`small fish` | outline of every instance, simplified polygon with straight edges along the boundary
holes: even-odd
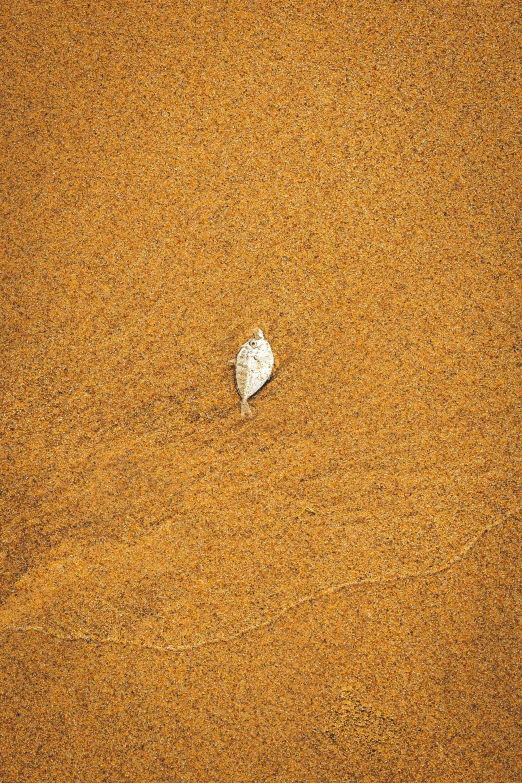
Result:
[[[270,378],[274,367],[274,358],[271,347],[260,329],[255,329],[252,337],[243,344],[236,357],[231,363],[236,365],[236,384],[241,400],[241,417],[252,417],[252,412],[247,400],[255,394]]]

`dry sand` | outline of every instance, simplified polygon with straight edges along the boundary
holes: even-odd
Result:
[[[2,585],[0,613],[0,783],[134,782],[209,783],[459,782],[513,783],[522,778],[520,585],[520,349],[521,283],[517,272],[521,194],[519,5],[514,2],[122,2],[18,2],[3,6],[4,234],[2,272]],[[255,326],[263,328],[276,355],[276,376],[253,400],[254,420],[241,421],[230,360]]]

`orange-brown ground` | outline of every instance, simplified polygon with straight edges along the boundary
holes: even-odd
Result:
[[[515,2],[186,2],[21,0],[3,7],[3,125],[6,139],[2,300],[3,473],[0,632],[0,780],[4,783],[139,783],[492,782],[521,780],[520,555],[520,279],[517,275],[521,171],[518,136],[521,31]],[[252,401],[255,419],[241,421],[230,360],[255,325],[264,329],[276,355],[277,375]]]

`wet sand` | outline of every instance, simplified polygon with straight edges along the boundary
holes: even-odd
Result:
[[[297,3],[23,2],[4,10],[3,71],[5,138],[2,283],[2,496],[0,624],[0,780],[4,783],[160,781],[179,783],[446,781],[512,783],[522,776],[520,630],[520,183],[520,18],[516,3]],[[230,360],[255,326],[263,329],[276,355],[276,374],[252,401],[255,419],[242,421]]]

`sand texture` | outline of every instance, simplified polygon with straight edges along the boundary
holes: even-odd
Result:
[[[521,109],[520,4],[513,2],[188,2],[16,0],[2,6],[2,241],[1,284],[0,783],[513,783],[522,779],[521,484]],[[255,418],[242,420],[231,361],[255,327],[263,330],[275,353],[275,375],[250,402]]]

